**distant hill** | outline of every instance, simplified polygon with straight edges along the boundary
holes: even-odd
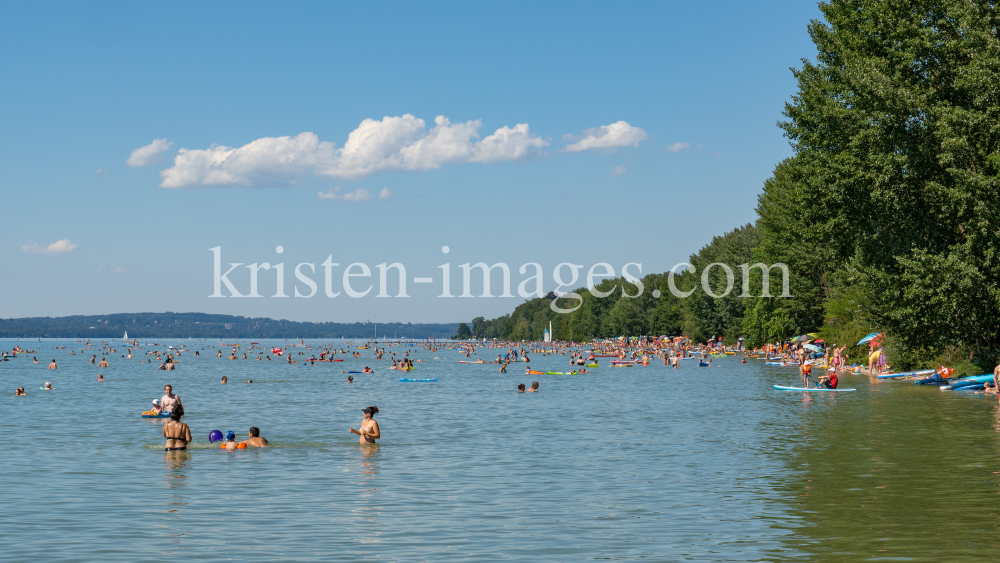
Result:
[[[376,327],[373,323],[322,323],[296,322],[272,319],[198,313],[167,313],[127,313],[107,315],[0,319],[0,337],[43,338],[121,338],[126,330],[130,338],[290,338],[374,338]],[[431,337],[445,340],[456,333],[459,323],[434,324],[377,323],[378,336],[421,339]]]

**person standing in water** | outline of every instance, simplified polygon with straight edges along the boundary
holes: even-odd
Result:
[[[188,425],[180,421],[184,414],[183,407],[178,403],[175,408],[171,412],[170,420],[164,424],[163,431],[163,437],[167,438],[165,446],[165,451],[186,450],[187,444],[192,441],[192,435]]]
[[[363,420],[359,431],[351,428],[349,432],[359,435],[359,444],[376,444],[375,440],[381,437],[378,423],[374,419],[374,415],[380,411],[376,406],[370,406],[363,409]]]
[[[49,369],[57,369],[56,360],[54,359],[53,358],[49,366]]]
[[[161,397],[160,404],[163,411],[171,413],[175,412],[175,409],[179,409],[183,412],[181,401],[179,396],[172,393],[172,386],[168,384],[164,386],[165,394]]]

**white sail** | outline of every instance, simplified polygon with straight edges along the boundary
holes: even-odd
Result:
[[[126,330],[123,337],[123,340],[127,341],[128,339],[128,335]]]

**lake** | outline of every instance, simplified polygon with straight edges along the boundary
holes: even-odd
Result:
[[[726,357],[705,368],[687,360],[676,370],[658,364],[611,369],[605,357],[592,374],[527,376],[519,362],[500,375],[497,365],[458,364],[464,353],[397,346],[386,350],[421,361],[408,377],[438,377],[436,383],[403,383],[387,359],[376,361],[366,349],[360,359],[304,365],[309,349],[291,348],[297,363],[216,358],[217,341],[155,340],[160,345],[186,346],[175,372],[158,371],[140,350],[132,361],[71,340],[2,340],[0,345],[5,351],[17,344],[37,352],[0,363],[0,423],[5,447],[0,462],[4,491],[0,522],[0,550],[5,561],[133,561],[137,560],[332,561],[571,561],[592,559],[678,561],[979,561],[998,558],[1000,413],[996,399],[898,382],[870,382],[866,376],[844,376],[840,384],[859,391],[810,394],[774,391],[771,384],[798,384],[797,370]],[[186,452],[163,452],[162,421],[139,417],[168,382],[182,399],[196,443]],[[241,439],[255,425],[274,447],[227,452],[207,444],[210,430],[234,430]],[[362,408],[377,404],[382,437],[378,446],[360,446],[348,429],[360,425]],[[569,356],[531,354],[533,370],[570,371]],[[376,369],[348,384],[342,372],[367,366]],[[540,381],[538,394],[517,394],[516,385]],[[93,353],[109,357],[109,369],[88,364]],[[494,360],[498,350],[482,348],[479,358]],[[287,345],[288,341],[262,341],[262,346]],[[22,385],[29,396],[12,395]],[[54,391],[38,390],[48,380]],[[46,369],[53,357],[60,368]]]

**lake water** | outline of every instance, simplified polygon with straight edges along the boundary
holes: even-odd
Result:
[[[176,372],[158,371],[154,365],[110,355],[111,368],[97,369],[76,341],[24,341],[20,346],[38,351],[0,364],[0,425],[3,436],[0,552],[4,561],[133,561],[137,560],[332,561],[568,561],[597,559],[675,561],[981,561],[998,559],[1000,411],[996,400],[903,383],[871,383],[862,375],[841,379],[858,392],[813,394],[774,391],[771,384],[796,384],[796,370],[727,358],[706,369],[689,360],[675,371],[661,365],[615,369],[605,366],[581,375],[524,375],[522,363],[499,375],[496,365],[458,364],[463,355],[448,349],[388,348],[424,360],[409,377],[438,377],[438,383],[402,383],[398,372],[369,356],[313,366],[286,362],[218,359],[210,343],[187,341]],[[182,398],[196,442],[188,452],[163,452],[162,422],[139,417],[168,382]],[[226,453],[206,443],[209,430],[233,430],[241,437],[254,425],[275,447]],[[347,429],[360,425],[362,407],[377,404],[382,437],[378,447],[362,447]],[[568,356],[532,356],[533,369],[569,371]],[[367,366],[377,371],[346,385],[342,371]],[[517,383],[541,382],[540,394],[517,394]],[[497,350],[481,349],[483,359],[495,358]],[[17,342],[4,339],[0,346],[9,351]],[[38,390],[48,380],[57,390]],[[29,396],[12,395],[22,385]],[[59,370],[46,369],[54,357]]]

